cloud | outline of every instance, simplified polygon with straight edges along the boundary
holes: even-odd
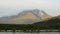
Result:
[[[17,7],[22,8],[27,8],[34,7],[39,8],[37,7],[41,8],[39,7],[46,7],[53,3],[50,2],[50,4],[48,1],[40,0],[3,0],[5,1],[1,0],[0,1],[0,6],[4,6],[6,9],[6,7],[13,8],[19,8]],[[47,6],[43,6],[46,5],[47,5]]]
[[[38,8],[38,9],[46,10],[46,12],[48,12],[48,13],[51,12],[50,14],[52,14],[53,15],[52,10],[54,12],[55,11],[57,13],[60,11],[60,3],[59,0],[0,0],[0,11],[2,8],[3,10],[5,9],[8,10],[8,9],[16,9],[17,10],[18,9]],[[10,11],[7,11],[7,12],[6,11],[2,11],[6,13],[9,13],[10,14],[10,13],[14,13],[15,11],[12,10],[11,12]],[[13,11],[13,12],[12,11]],[[9,13],[10,12],[10,13]]]
[[[59,4],[57,3],[57,4],[55,4],[55,2],[49,1],[48,0],[4,0],[4,1],[3,0],[0,0],[0,7],[2,7],[2,8],[55,8],[53,7],[54,6],[56,7],[56,5],[58,6]],[[58,5],[57,4],[58,4]]]

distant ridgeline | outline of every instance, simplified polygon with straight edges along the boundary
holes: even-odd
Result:
[[[35,22],[43,21],[44,20],[52,18],[53,17],[49,15],[44,12],[43,10],[34,9],[32,10],[24,10],[17,15],[9,16],[1,17],[0,19],[0,23],[3,24],[33,24]]]

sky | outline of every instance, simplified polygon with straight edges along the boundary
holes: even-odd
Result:
[[[31,9],[35,9],[36,8],[40,10],[43,10],[48,14],[52,16],[55,16],[60,15],[60,0],[0,0],[0,17],[4,16],[15,15],[20,12],[22,11],[20,10],[23,10],[28,9],[26,10]]]

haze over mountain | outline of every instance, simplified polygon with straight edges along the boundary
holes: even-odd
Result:
[[[48,18],[51,18],[51,16],[47,14],[42,10],[36,9],[32,9],[34,10],[24,10],[17,15],[9,16],[1,17],[0,19],[0,23],[7,24],[32,24],[32,23],[44,20]]]

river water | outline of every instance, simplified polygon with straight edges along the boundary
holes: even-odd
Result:
[[[28,33],[20,32],[14,32],[16,33],[10,32],[0,32],[0,34],[60,34],[60,32],[44,32],[34,33],[30,33],[26,32]]]

